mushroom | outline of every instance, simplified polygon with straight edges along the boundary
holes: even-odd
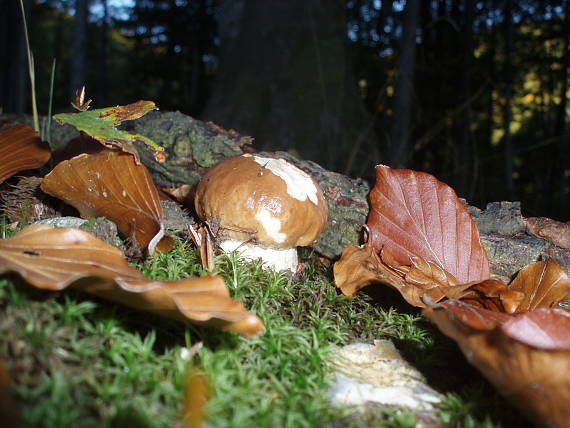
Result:
[[[298,263],[296,246],[306,246],[314,242],[327,224],[328,207],[322,191],[316,182],[305,172],[285,160],[261,155],[244,154],[224,160],[212,168],[203,176],[196,189],[195,200],[195,209],[199,217],[218,230],[219,246],[226,252],[239,251],[245,258],[260,259],[267,265],[279,271],[286,270],[295,271]]]

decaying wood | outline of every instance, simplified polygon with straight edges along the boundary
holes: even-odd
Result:
[[[566,271],[570,273],[570,250],[558,247],[553,243],[532,234],[529,230],[521,212],[520,202],[494,202],[487,205],[486,210],[480,210],[474,207],[470,207],[471,212],[478,224],[482,242],[488,253],[492,273],[503,278],[511,278],[521,269],[528,264],[551,257],[557,261]]]
[[[134,122],[136,132],[151,138],[157,143],[165,147],[169,157],[165,165],[157,163],[150,152],[145,156],[143,147],[141,157],[159,185],[194,184],[206,168],[225,158],[247,151],[255,151],[255,143],[251,149],[252,139],[191,118],[180,113],[154,112]],[[478,224],[482,242],[488,253],[492,274],[504,278],[511,277],[526,265],[549,256],[553,258],[570,273],[570,251],[558,247],[552,243],[531,234],[521,213],[520,202],[496,202],[488,205],[484,211],[470,206],[470,211]],[[333,259],[338,258],[345,246],[361,243],[362,225],[366,223],[369,207],[368,194],[371,188],[365,181],[351,178],[323,168],[315,162],[297,159],[289,153],[275,151],[274,156],[287,159],[314,177],[323,189],[329,208],[329,219],[327,228],[312,247],[323,256]]]

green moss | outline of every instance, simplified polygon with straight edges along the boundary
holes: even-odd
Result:
[[[331,373],[326,361],[335,346],[358,340],[367,341],[383,337],[393,338],[407,352],[425,361],[422,369],[428,373],[440,364],[451,374],[453,364],[466,364],[457,350],[432,329],[429,323],[415,312],[403,313],[393,308],[382,308],[363,293],[352,300],[339,294],[332,283],[329,269],[318,267],[310,257],[303,273],[296,279],[262,268],[259,263],[242,261],[232,255],[217,257],[217,268],[224,277],[232,295],[240,299],[264,320],[266,335],[249,340],[233,334],[167,320],[78,294],[71,290],[59,294],[36,290],[12,278],[0,280],[0,357],[5,360],[23,408],[24,426],[91,427],[171,427],[180,419],[186,375],[189,369],[206,373],[213,394],[207,406],[208,422],[217,427],[412,427],[417,415],[384,408],[373,408],[363,414],[351,408],[329,408],[326,392],[331,382]],[[489,420],[488,426],[500,426],[501,416],[486,417],[487,406],[510,408],[496,395],[490,405],[481,395],[472,397],[462,389],[456,389],[441,417],[457,426],[479,426]],[[161,254],[138,267],[150,278],[171,279],[205,274],[194,251],[179,243],[172,252]],[[482,383],[476,373],[475,380],[460,378],[460,384]]]

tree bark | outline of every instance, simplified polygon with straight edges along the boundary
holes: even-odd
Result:
[[[241,11],[242,2],[222,2],[220,23],[231,23],[228,29],[222,29],[219,73],[214,91],[202,116],[206,120],[212,120],[221,125],[256,137],[256,147],[267,150],[284,150],[296,152],[301,156],[315,160],[331,169],[343,170],[351,150],[363,141],[356,166],[373,165],[379,159],[371,159],[370,152],[375,143],[369,117],[360,98],[348,56],[343,2],[318,0],[296,1],[268,0],[246,0]]]
[[[71,67],[70,86],[69,90],[71,99],[73,99],[75,92],[83,86],[87,84],[88,66],[87,46],[88,30],[89,4],[89,0],[75,0],[75,15],[73,25],[72,47],[71,56]]]
[[[389,165],[393,167],[406,167],[410,153],[411,123],[411,116],[414,93],[414,82],[416,51],[416,33],[419,21],[420,11],[420,1],[407,1],[404,13],[404,24],[399,65],[394,98],[393,111],[393,117],[390,135],[390,142],[387,157]]]

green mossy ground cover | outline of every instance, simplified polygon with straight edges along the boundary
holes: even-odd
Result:
[[[13,276],[0,279],[0,352],[14,383],[26,427],[174,427],[180,419],[188,370],[204,373],[211,383],[211,398],[207,406],[208,424],[217,427],[414,427],[417,420],[412,413],[377,407],[362,415],[349,408],[330,408],[326,392],[333,377],[326,362],[335,346],[357,341],[391,338],[410,360],[420,368],[432,385],[447,394],[439,416],[446,426],[473,427],[525,426],[515,413],[465,361],[454,344],[442,336],[416,310],[405,307],[395,308],[363,294],[351,299],[338,294],[332,281],[330,269],[315,266],[310,254],[304,272],[296,279],[261,268],[258,263],[242,261],[232,255],[217,257],[218,270],[224,277],[233,297],[240,299],[265,322],[266,335],[250,339],[204,327],[190,326],[134,311],[69,290],[55,293],[34,290]],[[195,251],[180,243],[175,250],[151,259],[139,266],[147,278],[171,279],[204,274]]]

